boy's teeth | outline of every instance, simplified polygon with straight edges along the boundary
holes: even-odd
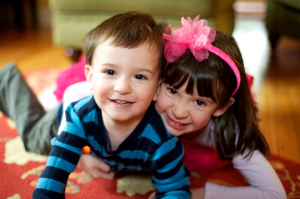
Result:
[[[180,123],[174,121],[174,123],[181,126],[182,125],[184,124]]]
[[[116,100],[115,102],[119,103],[120,104],[130,104],[130,102],[124,101],[120,101]]]

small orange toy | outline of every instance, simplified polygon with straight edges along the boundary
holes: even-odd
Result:
[[[90,147],[88,146],[84,146],[82,149],[83,153],[86,154],[90,154],[91,150],[90,152]]]

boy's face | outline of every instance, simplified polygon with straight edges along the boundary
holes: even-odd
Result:
[[[92,67],[86,67],[86,74],[90,89],[94,90],[94,97],[97,104],[101,109],[103,116],[111,119],[116,122],[121,122],[123,123],[141,120],[150,104],[152,100],[156,100],[157,96],[156,93],[159,83],[159,66],[158,61],[159,55],[157,50],[153,48],[146,42],[139,46],[131,49],[122,47],[118,47],[110,45],[110,40],[108,40],[103,43],[99,44],[96,49],[93,58],[93,63]]]

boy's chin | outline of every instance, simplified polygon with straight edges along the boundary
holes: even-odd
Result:
[[[138,120],[140,121],[143,118],[144,114],[136,115],[131,115],[127,113],[128,114],[124,113],[113,113],[111,114],[109,113],[105,115],[109,117],[109,121],[110,120],[117,123],[126,123],[124,124],[128,123],[128,124]]]

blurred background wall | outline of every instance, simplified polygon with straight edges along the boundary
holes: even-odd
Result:
[[[28,28],[32,28],[33,26],[37,26],[43,28],[51,28],[51,12],[49,6],[48,0],[0,0],[0,31],[4,31],[11,28],[17,27]]]

